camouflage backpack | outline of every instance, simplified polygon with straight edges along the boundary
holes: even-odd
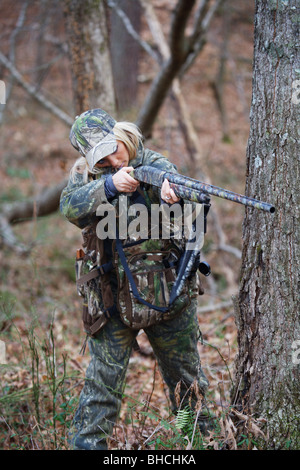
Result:
[[[95,336],[98,332],[107,322],[112,314],[119,313],[123,323],[134,329],[145,328],[161,321],[169,319],[179,314],[190,304],[192,295],[196,295],[197,286],[195,280],[187,282],[181,294],[170,306],[169,301],[170,293],[176,279],[176,269],[181,255],[178,247],[170,240],[145,240],[129,243],[123,243],[118,239],[112,242],[113,259],[109,258],[108,253],[104,246],[104,241],[97,237],[95,225],[83,230],[83,250],[78,250],[76,262],[76,279],[78,294],[83,297],[83,307],[82,318],[85,330],[90,336]],[[117,279],[117,292],[113,293],[110,276],[113,271]],[[117,297],[117,304],[113,301]]]
[[[181,240],[157,238],[119,240],[117,232],[115,240],[101,240],[97,235],[96,225],[83,229],[83,252],[77,261],[77,284],[80,295],[84,296],[83,313],[83,321],[86,332],[93,336],[104,326],[112,314],[118,313],[125,324],[134,329],[146,328],[163,320],[171,319],[179,314],[190,305],[192,297],[199,293],[198,277],[192,275],[184,282],[179,296],[170,303],[170,295],[182,277],[177,274],[180,261],[185,249],[185,242]],[[151,223],[149,218],[148,231],[151,231]],[[170,231],[174,232],[174,222]],[[117,282],[111,283],[112,277]],[[197,270],[196,264],[193,273]]]
[[[180,250],[169,240],[148,240],[124,244],[117,238],[114,261],[118,280],[118,308],[122,321],[127,325],[134,329],[144,328],[176,316],[190,304],[189,286],[187,284],[180,296],[169,306],[170,293],[176,279],[176,271],[180,256]]]

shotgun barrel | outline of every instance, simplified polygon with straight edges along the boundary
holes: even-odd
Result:
[[[142,166],[135,168],[131,174],[137,180],[154,186],[161,187],[164,179],[168,180],[176,195],[185,199],[196,202],[205,203],[209,202],[207,195],[211,195],[247,206],[271,213],[275,213],[275,207],[271,204],[230,191],[220,187],[211,185],[186,176],[157,169],[151,166]]]

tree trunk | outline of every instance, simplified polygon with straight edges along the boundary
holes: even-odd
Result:
[[[139,58],[141,48],[139,44],[128,32],[119,16],[112,10],[110,13],[111,28],[110,43],[111,56],[117,107],[117,112],[131,111],[137,103],[138,89],[138,80]],[[127,16],[136,32],[140,33],[141,17],[141,7],[139,2],[132,2],[132,0],[117,0],[117,4]]]
[[[64,0],[65,10],[67,38],[72,68],[75,110],[76,114],[80,114],[89,109],[99,107],[114,115],[115,113],[115,99],[109,49],[108,35],[105,8],[103,0],[88,0],[84,1],[80,0]]]
[[[297,0],[283,1],[256,0],[254,43],[254,67],[250,133],[247,152],[247,171],[246,194],[270,202],[276,206],[275,216],[248,209],[244,220],[243,249],[238,311],[236,315],[239,351],[236,360],[236,388],[234,405],[239,406],[248,413],[266,420],[267,441],[261,445],[267,449],[299,448],[299,359],[300,339],[298,298],[299,254],[299,189],[297,139],[299,120],[299,50],[296,45],[299,32],[297,21]]]

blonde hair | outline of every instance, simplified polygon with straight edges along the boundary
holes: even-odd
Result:
[[[129,122],[117,122],[114,127],[113,130],[116,139],[124,143],[128,151],[129,155],[129,160],[133,160],[136,156],[137,150],[141,141],[142,141],[142,136],[141,132],[138,127],[134,124]]]
[[[134,159],[136,156],[138,148],[141,142],[143,137],[138,127],[133,123],[124,121],[116,122],[116,123],[113,129],[113,132],[116,139],[124,143],[127,149],[129,156],[129,161]],[[88,181],[89,174],[97,174],[102,170],[98,168],[90,168],[87,161],[84,157],[79,157],[76,161],[71,169],[70,173],[70,177],[73,182],[75,181],[76,175],[78,173],[82,174],[84,181]]]

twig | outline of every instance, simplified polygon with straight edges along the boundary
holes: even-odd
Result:
[[[214,344],[208,343],[208,342],[204,340],[203,343],[206,347],[207,346],[211,347],[217,351],[221,359],[224,363],[226,368],[229,375],[230,383],[231,381],[232,386],[234,386],[234,383],[232,378],[231,375],[227,362],[221,353],[218,347],[213,345]]]
[[[218,310],[225,308],[228,308],[233,306],[233,301],[231,300],[226,300],[228,301],[221,302],[217,304],[213,304],[211,305],[198,308],[197,312],[200,313],[205,313],[213,311]]]
[[[16,63],[15,62],[15,44],[17,36],[22,27],[23,27],[25,19],[27,7],[28,7],[28,1],[26,1],[22,5],[16,25],[16,27],[13,31],[10,37],[10,46],[9,57],[12,64]],[[7,87],[6,92],[6,102],[7,102],[11,94],[13,86],[13,79],[11,79]],[[3,110],[0,110],[0,123],[2,122],[4,110],[6,108],[3,108]]]
[[[207,9],[208,4],[208,0],[203,0],[201,3],[205,5],[200,5],[198,12],[198,18],[190,44],[190,52],[181,68],[179,76],[182,76],[191,66],[194,62],[199,53],[202,49],[205,43],[205,35],[213,17],[218,8],[220,7],[224,0],[217,0]]]
[[[27,83],[23,77],[15,67],[5,55],[0,51],[0,61],[10,72],[12,76],[28,93],[31,96],[47,109],[47,110],[51,112],[62,121],[67,125],[70,126],[73,124],[73,119],[62,110],[55,105],[51,102],[41,93],[37,92],[35,87]]]
[[[147,438],[143,443],[143,445],[147,444],[147,443],[152,437],[152,436],[165,427],[163,426],[165,425],[160,425],[158,424],[152,433]],[[170,425],[171,424],[176,421],[176,417],[174,420],[170,421]],[[141,450],[141,446],[140,445],[139,450]]]
[[[241,259],[241,251],[238,249],[227,244],[226,237],[226,236],[220,224],[218,214],[215,208],[211,208],[209,214],[213,219],[215,230],[217,234],[219,241],[219,242],[215,248],[220,250],[229,252],[235,256],[239,259]]]
[[[230,245],[226,244],[222,244],[220,243],[216,248],[221,251],[224,251],[234,255],[236,258],[240,259],[242,258],[242,254],[240,250]]]
[[[155,387],[155,378],[157,366],[157,362],[155,361],[153,372],[153,376],[152,387],[148,400],[146,401],[145,402],[144,410],[146,410],[142,424],[142,428],[140,434],[143,435],[143,432],[145,427],[146,417],[147,417],[146,412],[147,410],[148,412],[149,408],[154,391]]]
[[[198,408],[200,409],[197,412],[197,414],[194,423],[193,432],[192,436],[191,441],[187,447],[186,450],[191,450],[192,448],[193,443],[198,423],[198,419],[201,411],[202,411],[202,408]]]

